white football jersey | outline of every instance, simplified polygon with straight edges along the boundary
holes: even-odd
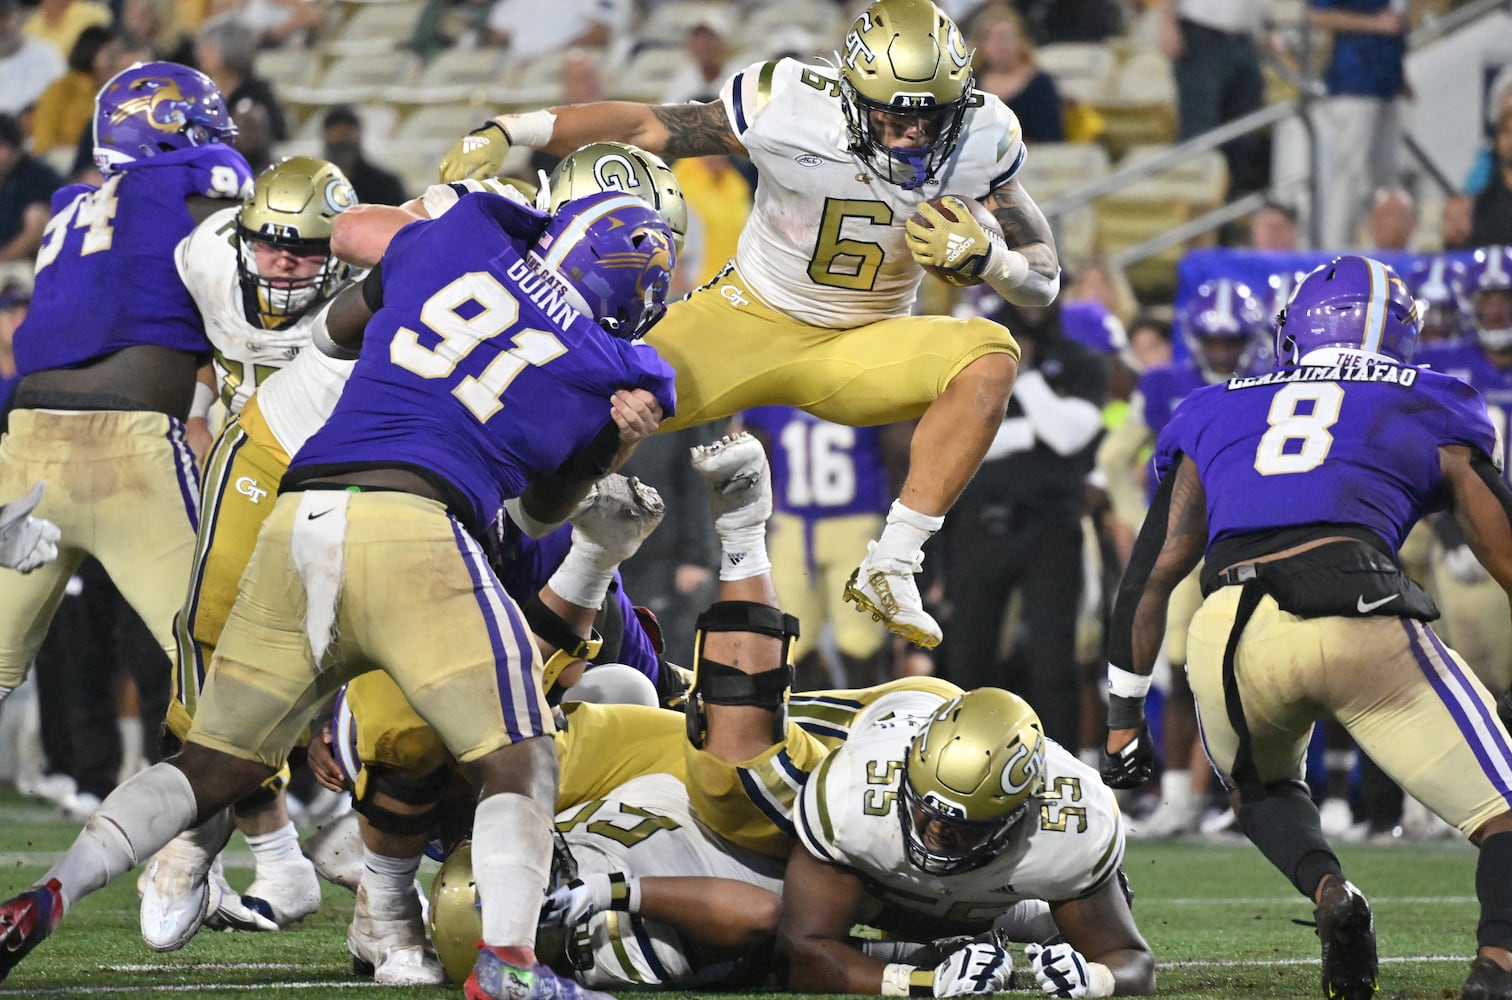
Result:
[[[911,192],[876,175],[851,151],[836,70],[787,59],[751,65],[727,80],[720,95],[733,130],[760,173],[753,210],[739,240],[735,261],[746,282],[768,305],[804,323],[829,328],[844,329],[910,313],[923,272],[906,247],[904,225],[919,203],[942,194],[960,194],[979,200],[1014,177],[1024,161],[1025,150],[1016,116],[998,97],[974,91],[956,149],[932,181]]]
[[[683,783],[671,774],[650,774],[627,781],[606,798],[592,800],[558,813],[556,825],[571,849],[580,874],[619,872],[635,876],[704,876],[742,881],[781,894],[782,864],[726,843],[696,821]],[[591,957],[591,967],[577,971],[577,978],[590,987],[664,986],[689,987],[717,982],[732,974],[733,961],[695,968],[679,931],[670,925],[612,909],[591,917],[575,930],[574,952],[581,960]]]
[[[196,302],[214,352],[213,358],[221,399],[230,414],[239,413],[248,398],[272,373],[288,365],[311,340],[316,314],[307,314],[285,329],[269,330],[246,319],[242,288],[238,278],[238,251],[234,241],[239,207],[230,207],[212,214],[179,243],[175,257],[180,276]]]
[[[905,851],[897,789],[911,739],[946,701],[936,695],[906,691],[880,698],[858,717],[846,744],[829,755],[810,777],[799,800],[797,828],[801,842],[817,858],[853,869],[862,875],[873,898],[892,914],[911,913],[965,928],[990,926],[1011,904],[1031,898],[1053,902],[1076,899],[1098,887],[1115,874],[1124,853],[1124,833],[1113,794],[1094,771],[1051,740],[1046,740],[1045,786],[998,855],[985,866],[959,874],[934,876],[913,867]]]

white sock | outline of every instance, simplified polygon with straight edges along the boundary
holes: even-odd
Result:
[[[1161,798],[1162,804],[1175,805],[1187,805],[1193,798],[1190,771],[1186,769],[1176,770],[1169,769],[1162,773],[1161,784]]]
[[[943,526],[944,516],[925,515],[904,505],[901,500],[895,500],[891,506],[883,532],[867,558],[867,562],[872,565],[881,565],[891,561],[899,561],[912,564],[920,552],[924,543]]]
[[[571,546],[566,557],[550,578],[547,585],[557,594],[573,605],[587,609],[598,609],[603,603],[610,583],[619,564],[617,560],[597,543],[574,530]]]
[[[132,777],[108,796],[61,859],[46,874],[40,882],[57,879],[61,885],[65,910],[78,900],[103,886],[148,858],[193,823],[197,810],[195,793],[183,771],[170,764],[160,763]]]
[[[402,913],[413,899],[418,906],[418,899],[415,895],[414,881],[422,856],[398,857],[383,856],[364,846],[364,868],[361,878],[361,885],[368,897],[370,915],[380,918],[393,919],[395,914]]]
[[[756,525],[718,530],[721,548],[719,579],[728,582],[746,579],[769,573],[772,569],[766,545],[766,523]]]
[[[270,833],[245,836],[254,858],[258,870],[303,858],[299,844],[297,831],[292,822],[288,822],[285,826]]]
[[[545,893],[552,857],[552,814],[532,799],[512,792],[485,797],[476,808],[474,827],[473,868],[482,914],[482,939],[488,946],[533,948],[541,901]]]

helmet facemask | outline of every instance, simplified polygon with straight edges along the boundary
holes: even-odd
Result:
[[[238,274],[243,294],[246,314],[250,317],[257,315],[266,329],[277,329],[292,323],[334,292],[345,279],[349,268],[329,252],[329,240],[304,241],[282,240],[250,231],[237,225]],[[294,276],[262,275],[257,261],[259,244],[263,247],[265,256],[269,250],[286,252],[300,259]],[[317,259],[320,266],[311,274],[298,274],[310,268],[303,265]]]
[[[954,22],[928,0],[878,0],[861,12],[844,39],[845,52],[838,54],[840,96],[852,152],[874,172],[906,190],[915,190],[930,181],[953,153],[962,131],[973,88],[972,55]],[[897,144],[914,128],[923,132],[919,144]]]
[[[906,855],[912,865],[927,874],[935,876],[959,874],[981,868],[997,855],[1029,808],[1030,800],[1026,799],[1006,815],[990,820],[976,821],[966,818],[964,809],[933,792],[920,795],[909,780],[907,763],[905,763],[900,786],[901,802],[899,812]]]

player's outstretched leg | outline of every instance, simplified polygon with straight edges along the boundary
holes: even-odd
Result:
[[[181,949],[191,940],[208,915],[221,904],[221,894],[209,879],[213,864],[228,840],[232,829],[232,819],[228,810],[222,810],[198,826],[182,832],[154,855],[145,868],[140,883],[139,927],[144,943],[154,951],[167,952]],[[270,921],[267,929],[275,930]]]
[[[922,568],[923,554],[919,546],[943,524],[943,517],[925,517],[894,502],[882,540],[868,543],[868,554],[846,584],[843,598],[858,604],[858,611],[869,612],[893,633],[918,646],[932,648],[942,642],[943,634],[938,622],[926,612],[914,577]],[[894,544],[892,536],[905,537],[907,544]]]
[[[1317,932],[1321,943],[1323,996],[1328,1000],[1371,1000],[1377,989],[1378,964],[1375,933],[1370,906],[1362,893],[1342,876],[1329,874],[1323,878],[1314,912]]]

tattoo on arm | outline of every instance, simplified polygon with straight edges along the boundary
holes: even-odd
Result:
[[[1033,271],[1053,277],[1059,269],[1052,230],[1047,220],[1037,205],[1017,180],[1012,180],[991,192],[984,204],[1002,226],[1006,246],[1025,255]]]
[[[1153,663],[1163,642],[1170,594],[1184,577],[1193,570],[1202,557],[1207,540],[1206,495],[1193,462],[1183,456],[1174,473],[1165,538],[1138,604],[1132,631],[1133,662],[1136,670]]]
[[[731,128],[721,101],[714,101],[704,104],[670,105],[652,106],[651,112],[669,132],[664,150],[668,158],[725,154],[745,154],[745,149]]]

